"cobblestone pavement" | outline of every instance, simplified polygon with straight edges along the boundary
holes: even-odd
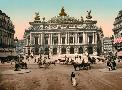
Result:
[[[31,72],[27,73],[19,74],[13,74],[9,75],[5,74],[0,74],[0,90],[122,90],[122,62],[121,62],[117,64],[117,70],[109,72],[106,66],[106,63],[98,63],[94,65],[92,65],[92,69],[90,70],[85,70],[75,71],[74,70],[73,66],[69,65],[64,65],[56,64],[56,66],[52,65],[48,68],[50,69],[39,68],[37,64],[29,64],[28,67]],[[3,72],[9,70],[14,70],[14,64],[3,64],[5,65],[0,65],[0,72]],[[76,80],[78,84],[78,85],[74,87],[72,85],[71,86],[70,75],[73,70],[75,72],[76,76]]]

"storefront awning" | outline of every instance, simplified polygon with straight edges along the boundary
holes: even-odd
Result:
[[[122,37],[118,37],[120,38],[115,38],[114,40],[114,44],[117,43],[121,43],[122,41]]]
[[[118,51],[120,52],[117,52],[117,56],[122,56],[122,51]]]

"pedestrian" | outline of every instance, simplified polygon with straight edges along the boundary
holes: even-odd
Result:
[[[108,59],[107,64],[109,71],[112,70],[112,64],[110,60],[109,61]]]
[[[35,57],[35,62],[33,63],[36,63],[36,59]],[[38,57],[38,59],[39,59],[39,58]]]
[[[113,64],[112,70],[116,70],[116,63],[114,59],[112,62],[112,66]]]
[[[73,71],[71,74],[71,82],[73,86],[76,86],[76,82],[75,73]]]

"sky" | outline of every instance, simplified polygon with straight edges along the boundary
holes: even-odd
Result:
[[[113,21],[114,23],[115,18],[120,10],[122,10],[122,0],[0,0],[0,10],[1,10],[5,13],[10,17],[12,21],[15,26],[15,37],[19,38],[17,39],[22,39],[23,37],[24,32],[29,26],[29,22],[33,21],[34,20],[35,12],[39,12],[41,18],[45,17],[47,21],[48,20],[52,17],[57,16],[60,12],[60,11],[63,6],[67,14],[76,18],[80,19],[81,15],[85,20],[85,18],[87,14],[86,10],[87,11],[91,10],[92,11],[91,14],[93,18],[91,19],[96,20],[97,20],[97,26],[102,28],[103,30],[104,36],[110,37],[113,33],[112,31],[113,25]]]

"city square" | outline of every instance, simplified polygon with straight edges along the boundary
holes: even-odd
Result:
[[[122,12],[120,3],[115,5],[115,1],[109,2],[108,1],[99,3],[97,0],[87,2],[87,1],[80,2],[80,3],[72,1],[68,3],[65,1],[58,2],[58,1],[53,2],[49,1],[48,3],[45,1],[29,1],[31,2],[23,1],[18,1],[14,0],[11,6],[7,4],[11,1],[3,1],[8,6],[1,5],[0,14],[0,90],[69,90],[67,89],[74,90],[122,90],[121,86],[122,86],[122,39]],[[82,10],[85,11],[81,13],[77,10]]]

